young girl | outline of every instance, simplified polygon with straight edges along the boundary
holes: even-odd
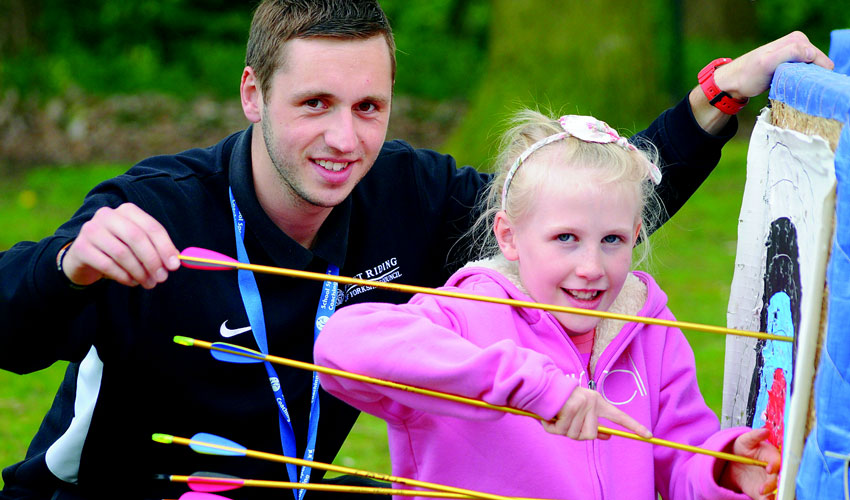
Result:
[[[318,364],[530,411],[550,421],[541,426],[536,420],[330,376],[321,376],[321,385],[337,397],[387,421],[394,474],[504,495],[567,499],[609,499],[702,498],[767,498],[774,489],[780,453],[765,441],[767,431],[738,428],[719,431],[718,420],[704,402],[697,385],[693,354],[680,329],[427,295],[415,295],[407,305],[363,304],[342,308],[327,323],[314,348]],[[658,204],[648,199],[661,174],[651,160],[605,124],[590,117],[566,116],[556,120],[525,110],[505,138],[484,216],[489,236],[483,252],[488,258],[470,263],[452,276],[445,288],[467,293],[674,320],[666,305],[666,297],[649,274],[631,270],[632,251],[639,238],[644,242]],[[639,434],[754,457],[769,462],[767,470],[623,438],[597,435],[598,424],[624,428]]]

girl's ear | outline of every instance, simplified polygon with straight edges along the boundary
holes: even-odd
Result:
[[[493,230],[501,251],[505,258],[511,261],[518,260],[518,254],[516,246],[515,235],[514,229],[504,210],[500,210],[495,217]]]
[[[633,246],[636,246],[641,232],[642,226],[642,220],[638,220],[635,230],[635,232],[633,242]]]

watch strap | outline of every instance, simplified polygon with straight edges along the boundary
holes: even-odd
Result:
[[[739,112],[748,102],[748,98],[738,99],[734,98],[729,94],[718,87],[715,81],[714,76],[717,67],[730,63],[732,58],[719,58],[712,61],[701,70],[698,75],[698,80],[699,84],[710,104],[726,114],[733,115]]]

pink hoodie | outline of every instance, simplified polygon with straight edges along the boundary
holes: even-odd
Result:
[[[547,433],[536,419],[484,409],[322,374],[321,383],[326,390],[355,407],[387,420],[393,474],[503,495],[559,499],[657,499],[656,490],[666,499],[742,499],[747,497],[719,487],[713,473],[715,458],[618,437],[607,440],[577,441]],[[527,410],[548,419],[553,418],[576,386],[588,387],[588,377],[575,347],[553,316],[545,311],[418,294],[407,304],[366,303],[342,308],[328,321],[315,346],[315,361],[321,365]],[[720,430],[717,418],[704,402],[697,385],[693,353],[680,329],[603,320],[597,330],[591,363],[594,386],[610,402],[648,427],[656,437],[721,451],[748,428]],[[611,310],[674,320],[666,305],[666,296],[648,274],[634,271]],[[491,268],[467,267],[452,275],[445,288],[466,293],[530,301],[529,297],[503,274]],[[619,426],[603,420],[601,425]]]

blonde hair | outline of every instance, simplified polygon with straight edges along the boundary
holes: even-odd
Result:
[[[504,209],[511,220],[516,221],[524,217],[531,206],[540,187],[556,179],[563,179],[579,170],[592,172],[600,184],[616,183],[634,187],[638,194],[640,216],[642,223],[639,236],[640,246],[634,266],[649,258],[648,234],[657,227],[663,212],[663,207],[655,191],[645,159],[656,164],[657,152],[654,146],[647,141],[637,145],[637,151],[631,151],[615,143],[602,144],[583,141],[574,137],[566,137],[545,146],[540,149],[561,148],[563,154],[557,163],[531,161],[539,152],[532,153],[527,164],[523,163],[512,178]],[[557,118],[552,118],[534,110],[526,109],[517,113],[510,122],[510,128],[503,134],[494,170],[496,174],[482,200],[481,213],[469,233],[473,260],[488,258],[499,253],[499,247],[492,230],[495,214],[501,209],[503,188],[508,172],[520,156],[533,144],[550,136],[564,132]]]

